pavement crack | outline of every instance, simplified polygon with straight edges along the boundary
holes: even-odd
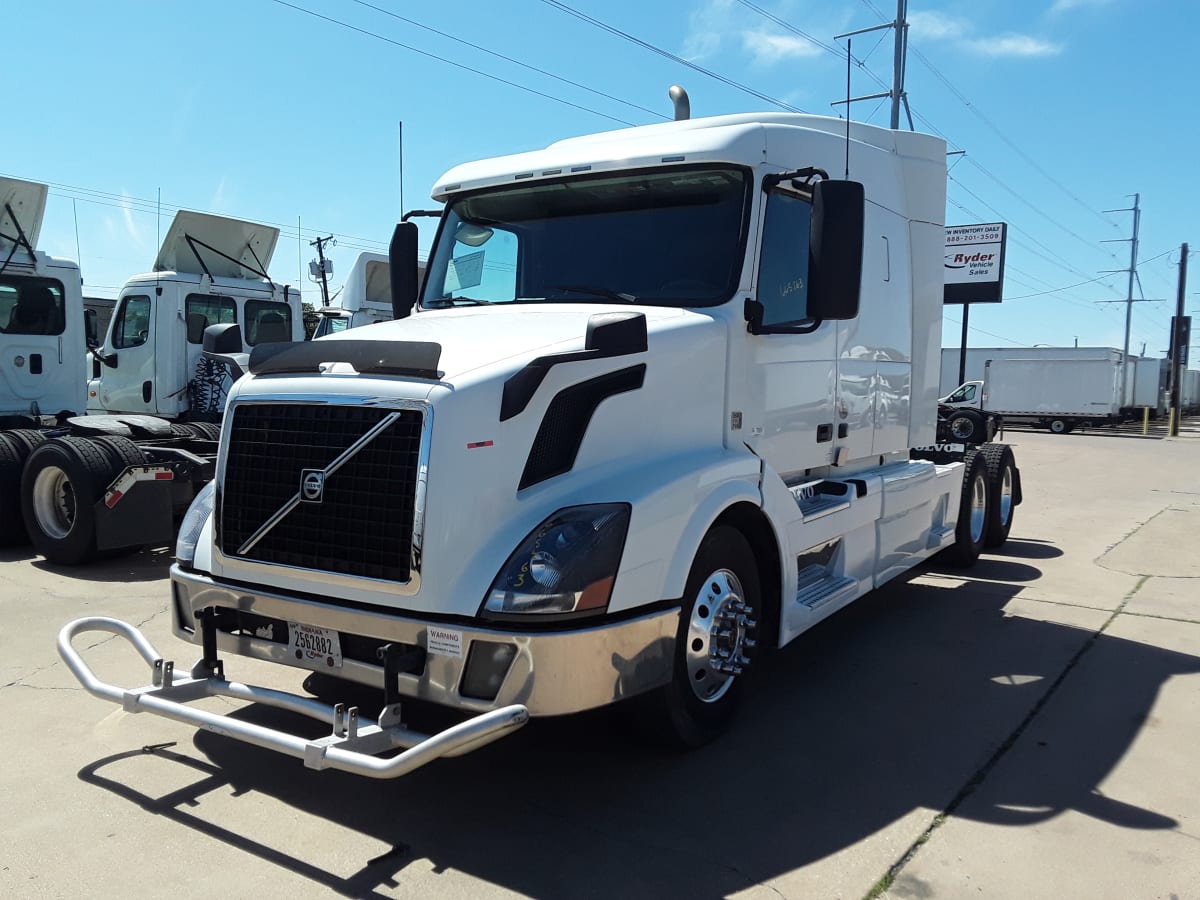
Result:
[[[864,900],[877,900],[895,883],[896,879],[925,843],[931,839],[935,831],[960,808],[1015,745],[1055,694],[1065,680],[1100,637],[1121,614],[1128,603],[1152,576],[1142,576],[1098,629],[1091,634],[1021,721],[990,757],[966,782],[941,813],[935,816],[928,826],[865,895]]]

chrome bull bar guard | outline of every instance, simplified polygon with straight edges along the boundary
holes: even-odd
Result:
[[[173,662],[165,661],[139,629],[125,622],[106,617],[86,617],[67,623],[57,638],[58,653],[84,688],[94,696],[119,704],[126,712],[148,712],[302,760],[306,767],[319,770],[329,768],[380,779],[400,777],[439,758],[461,756],[517,731],[529,720],[527,707],[517,704],[482,713],[431,736],[408,728],[401,723],[399,702],[385,706],[376,724],[360,724],[357,708],[329,704],[298,694],[225,680],[221,666],[200,662],[188,677],[176,677]],[[152,684],[128,690],[99,680],[72,644],[77,636],[91,632],[109,633],[127,639],[152,670]],[[245,700],[287,710],[332,724],[332,734],[315,740],[187,705],[194,700],[216,696]],[[406,747],[395,756],[381,757],[377,754]]]

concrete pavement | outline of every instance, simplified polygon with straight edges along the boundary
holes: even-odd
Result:
[[[511,738],[459,760],[439,762],[395,783],[306,770],[297,762],[154,717],[129,715],[84,693],[54,654],[55,632],[71,617],[104,613],[140,624],[163,653],[183,666],[197,654],[170,636],[165,575],[170,553],[151,551],[81,570],[58,570],[20,551],[0,551],[0,696],[5,714],[0,781],[0,895],[15,897],[196,897],[297,896],[444,897],[967,897],[1200,898],[1200,792],[1194,763],[1200,743],[1200,604],[1195,536],[1200,534],[1200,439],[1138,440],[1095,434],[1011,434],[1026,489],[1009,545],[965,573],[930,569],[889,585],[803,636],[774,660],[731,735],[704,750],[681,756],[648,748],[614,710],[533,723]],[[86,655],[114,683],[141,684],[147,675],[121,642],[97,635]],[[230,677],[296,688],[300,676],[231,658]],[[253,709],[237,713],[255,721],[277,721],[285,714]],[[416,723],[437,721],[437,711],[415,710]]]

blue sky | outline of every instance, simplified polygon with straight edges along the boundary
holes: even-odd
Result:
[[[442,172],[461,161],[539,147],[559,138],[669,118],[668,85],[680,82],[690,92],[693,116],[781,108],[738,87],[810,113],[838,114],[830,102],[845,95],[845,61],[797,33],[832,47],[838,35],[894,17],[895,0],[676,0],[657,3],[604,0],[415,3],[392,0],[210,0],[206,3],[42,0],[6,12],[5,69],[8,73],[0,173],[52,184],[41,247],[59,256],[80,257],[88,295],[114,296],[127,276],[148,270],[174,208],[185,207],[283,225],[270,274],[320,300],[306,272],[313,236],[334,234],[335,289],[360,249],[383,250],[401,208],[400,126],[403,120],[403,208],[430,208],[429,190]],[[1200,13],[1186,0],[981,0],[963,3],[910,1],[910,49],[906,86],[918,130],[939,133],[966,156],[952,157],[947,223],[1009,222],[1005,303],[972,307],[970,345],[1122,345],[1125,313],[1124,300],[1128,275],[1100,272],[1128,267],[1129,239],[1132,216],[1101,211],[1127,207],[1141,193],[1140,280],[1134,296],[1166,301],[1134,304],[1131,350],[1161,355],[1174,309],[1181,242],[1200,248],[1193,226],[1200,201],[1197,118],[1191,111],[1200,81],[1193,35]],[[891,79],[891,37],[882,32],[854,38],[853,94],[875,94]],[[726,79],[705,75],[572,14],[573,10]],[[855,103],[853,118],[887,125],[887,101]],[[960,310],[949,308],[942,344],[957,346]],[[1200,314],[1200,278],[1194,258],[1186,306]],[[426,250],[433,227],[421,225]],[[154,207],[161,191],[161,226]]]

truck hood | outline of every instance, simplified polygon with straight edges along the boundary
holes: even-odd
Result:
[[[470,378],[470,374],[511,360],[513,369],[544,353],[583,349],[589,321],[596,314],[635,311],[645,315],[649,332],[687,314],[683,309],[607,304],[571,304],[548,310],[545,306],[475,307],[419,312],[404,319],[373,325],[369,331],[369,339],[383,341],[418,341],[438,343],[442,347],[439,363],[442,380],[455,385]],[[360,340],[368,336],[358,329],[324,337],[321,341]]]

